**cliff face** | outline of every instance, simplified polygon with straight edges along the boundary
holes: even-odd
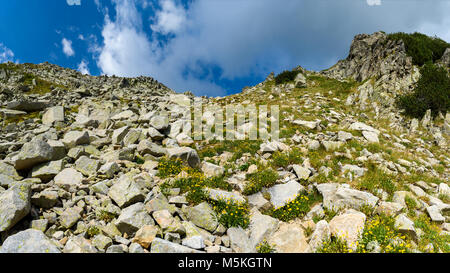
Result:
[[[404,43],[400,41],[389,40],[386,34],[381,32],[377,32],[371,35],[362,34],[355,36],[352,42],[349,54],[347,58],[340,61],[335,65],[322,73],[333,78],[339,79],[352,78],[357,81],[361,82],[373,77],[378,78],[387,74],[397,78],[402,78],[412,73],[413,67],[412,58],[407,56]]]

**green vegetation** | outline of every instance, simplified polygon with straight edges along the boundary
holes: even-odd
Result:
[[[198,151],[200,158],[202,159],[205,157],[210,157],[221,154],[226,151],[233,153],[233,157],[229,160],[234,161],[241,158],[244,153],[249,153],[253,155],[258,151],[262,142],[261,140],[226,140],[222,141],[214,140],[209,142],[208,146]]]
[[[353,80],[346,81],[342,81],[317,75],[313,75],[308,77],[308,79],[317,83],[319,88],[323,89],[324,90],[332,90],[336,94],[348,94],[354,90],[359,84],[359,83]]]
[[[397,187],[392,177],[381,170],[377,168],[375,164],[369,164],[367,172],[358,184],[358,188],[361,190],[367,190],[375,194],[378,189],[382,189],[389,194],[393,194]]]
[[[256,249],[258,253],[274,253],[276,252],[275,247],[275,245],[270,245],[265,238],[261,243],[256,246]]]
[[[271,158],[271,165],[274,167],[285,167],[292,164],[300,164],[303,162],[302,153],[299,148],[294,148],[292,149],[286,153],[287,152],[282,152],[278,151],[273,154]]]
[[[428,62],[434,62],[440,59],[447,48],[450,47],[450,44],[441,39],[434,37],[430,37],[426,35],[417,32],[412,34],[404,33],[401,32],[397,33],[389,34],[388,38],[392,40],[403,40],[406,50],[407,54],[413,58],[413,63],[417,65],[421,66]]]
[[[270,187],[274,185],[275,185],[276,181],[278,178],[278,173],[271,169],[272,168],[268,168],[261,171],[252,174],[248,174],[247,176],[248,182],[243,192],[246,195],[250,195],[258,192],[264,187]]]
[[[450,78],[444,68],[428,63],[420,69],[421,76],[413,93],[408,94],[398,97],[396,102],[398,107],[405,110],[405,114],[412,117],[421,118],[429,108],[430,110],[431,108],[432,116],[437,116],[439,112],[446,113],[450,108]]]
[[[174,159],[169,159],[166,157],[164,157],[159,160],[158,165],[158,173],[157,175],[162,178],[165,178],[171,175],[175,175],[179,174],[182,170],[182,160],[178,158]]]
[[[374,245],[377,245],[378,251],[382,253],[403,253],[408,252],[411,247],[410,239],[400,233],[394,226],[395,221],[393,217],[389,217],[384,215],[376,215],[366,222],[361,238],[353,245],[349,246],[344,237],[333,237],[323,243],[322,247],[317,251],[321,253],[349,253],[353,252],[362,253],[370,252],[374,251]]]
[[[310,211],[311,206],[321,200],[321,195],[313,193],[306,195],[300,195],[295,199],[289,202],[285,206],[278,208],[274,209],[268,213],[273,217],[279,219],[286,222],[303,216]]]
[[[223,200],[215,201],[211,200],[210,202],[213,206],[214,211],[218,214],[219,222],[228,228],[231,227],[236,227],[241,226],[239,227],[247,228],[249,224],[249,211],[248,204],[242,204],[238,203],[228,200],[227,201]]]
[[[275,77],[275,84],[280,84],[287,83],[294,80],[296,77],[300,72],[301,71],[284,71],[282,72],[276,76]]]
[[[440,250],[445,253],[450,253],[450,235],[440,235],[440,230],[437,225],[430,222],[429,218],[425,215],[420,215],[414,222],[416,228],[420,228],[423,232],[423,233],[418,244],[419,250],[425,250],[425,247],[431,243],[434,248],[434,252],[438,252]]]

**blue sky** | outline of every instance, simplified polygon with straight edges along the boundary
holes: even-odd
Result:
[[[372,33],[379,30],[412,32],[418,31],[450,41],[450,1],[445,0],[215,0],[16,0],[2,2],[0,13],[0,62],[6,61],[39,63],[47,61],[94,75],[151,76],[178,92],[192,91],[197,95],[219,96],[239,92],[243,87],[258,84],[272,71],[276,73],[300,65],[311,70],[321,70],[329,67],[347,55],[352,38],[359,33]]]

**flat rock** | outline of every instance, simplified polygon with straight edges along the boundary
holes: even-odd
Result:
[[[40,163],[46,162],[52,160],[54,153],[53,148],[47,143],[41,140],[35,140],[24,144],[16,158],[14,163],[17,170],[21,170],[28,169]]]
[[[126,233],[131,236],[132,235],[141,228],[146,225],[154,225],[155,223],[151,216],[147,213],[144,207],[144,203],[136,203],[122,210],[120,215],[117,220],[116,225],[118,229],[121,233]]]
[[[307,242],[306,237],[303,230],[300,225],[294,222],[292,223],[286,223],[282,222],[279,226],[278,230],[276,230],[272,236],[268,239],[268,243],[275,246],[276,253],[308,253],[312,251],[311,248]]]
[[[240,194],[235,192],[230,192],[222,190],[216,189],[205,188],[205,192],[206,192],[210,199],[218,201],[221,200],[225,200],[225,201],[229,200],[236,203],[245,203],[246,199]]]
[[[191,248],[162,239],[158,238],[156,238],[152,241],[150,253],[200,253],[200,251]]]
[[[145,197],[144,193],[142,192],[142,188],[135,182],[127,176],[123,175],[113,185],[109,190],[108,195],[118,206],[122,208],[135,203],[144,201]]]
[[[0,253],[61,253],[57,246],[41,231],[33,229],[26,229],[28,230],[21,231],[15,234],[8,237],[3,243],[0,249]]]
[[[83,177],[81,173],[76,170],[72,168],[66,168],[63,170],[57,175],[54,177],[55,184],[67,190],[71,188],[76,188],[82,185]]]
[[[269,201],[273,204],[274,208],[279,208],[285,205],[289,202],[294,200],[298,195],[305,191],[305,189],[302,185],[297,182],[293,180],[290,181],[284,184],[279,184],[272,187],[267,190],[271,197]]]

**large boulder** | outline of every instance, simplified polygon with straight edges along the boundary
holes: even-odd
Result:
[[[122,211],[116,222],[117,229],[122,233],[128,234],[129,236],[133,236],[138,230],[144,226],[149,225],[154,225],[155,223],[151,216],[147,213],[144,207],[144,203],[136,203],[122,210]]]
[[[108,193],[109,197],[116,202],[117,205],[122,208],[135,203],[144,201],[145,197],[144,193],[142,192],[142,188],[135,182],[132,179],[125,175],[122,175],[119,179],[110,189]]]
[[[308,243],[304,234],[304,231],[300,225],[294,222],[290,223],[284,223],[284,222],[279,225],[278,231],[277,229],[272,236],[268,239],[268,243],[275,246],[276,253],[307,253],[311,252],[311,248]]]
[[[198,167],[200,163],[200,159],[198,155],[196,150],[188,147],[177,147],[173,148],[168,148],[167,150],[167,154],[169,158],[179,158],[188,165],[194,168]]]
[[[29,213],[31,209],[31,185],[26,183],[17,183],[7,190],[0,193],[0,232],[6,231],[12,227]]]
[[[315,185],[321,195],[323,196],[323,204],[325,208],[330,209],[337,210],[343,208],[350,208],[359,209],[362,205],[367,205],[371,207],[375,207],[379,199],[379,198],[369,193],[352,189],[347,185],[342,185],[335,183],[326,183]]]
[[[4,242],[0,249],[0,253],[59,253],[61,252],[55,244],[41,231],[33,229],[27,229],[16,234],[9,236]]]
[[[28,112],[33,112],[40,111],[44,109],[48,106],[48,103],[43,101],[39,101],[21,100],[16,100],[8,103],[7,106],[8,109],[23,111]]]
[[[76,188],[82,184],[83,179],[83,175],[79,172],[76,170],[72,168],[67,168],[63,170],[59,173],[59,174],[55,176],[54,180],[56,185],[57,185],[67,190],[71,189],[72,188]]]
[[[31,168],[36,165],[40,163],[46,162],[52,160],[54,155],[54,151],[52,147],[47,143],[41,140],[35,140],[24,144],[16,158],[14,163],[17,170],[22,170]]]
[[[197,226],[205,229],[211,232],[215,231],[219,223],[216,214],[208,203],[204,202],[196,206],[192,207],[186,207],[184,211],[188,219]]]
[[[49,108],[48,108],[42,117],[42,122],[44,125],[48,125],[50,126],[55,122],[60,122],[64,121],[64,107],[62,106],[57,106]]]
[[[346,211],[342,214],[334,217],[329,224],[330,230],[332,235],[343,240],[347,243],[347,247],[355,250],[357,246],[356,243],[359,239],[362,234],[364,227],[366,216],[364,213],[351,209]]]
[[[293,180],[290,181],[284,184],[279,184],[272,187],[267,190],[270,195],[270,202],[273,204],[274,208],[279,208],[284,206],[285,205],[289,202],[294,200],[298,195],[305,191],[305,189],[302,185],[297,182]]]

